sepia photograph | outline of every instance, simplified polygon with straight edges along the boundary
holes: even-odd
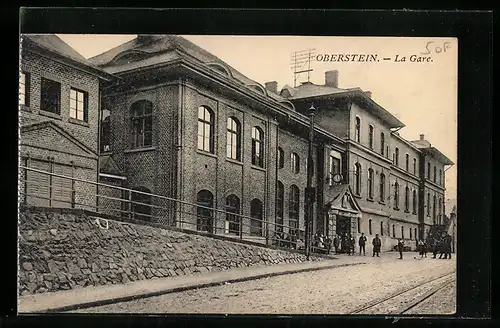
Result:
[[[18,313],[115,314],[297,314],[426,316],[455,314],[457,293],[457,176],[458,38],[416,37],[358,37],[267,35],[74,34],[21,34],[19,43],[18,300]]]

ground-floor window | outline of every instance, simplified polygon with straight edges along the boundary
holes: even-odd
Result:
[[[148,188],[142,187],[137,187],[133,189],[131,197],[133,218],[137,220],[151,220],[151,195],[148,195],[152,192]]]
[[[199,205],[197,208],[197,231],[205,231],[213,233],[213,210],[210,208],[213,208],[213,196],[211,192],[207,190],[203,190],[197,193],[197,204]]]
[[[234,195],[229,195],[226,199],[226,212],[230,212],[226,214],[225,233],[240,235],[240,217],[233,214],[240,214],[240,201],[238,197]]]
[[[253,199],[250,204],[251,210],[251,218],[252,216],[250,227],[250,235],[258,236],[262,236],[262,229],[263,223],[262,225],[263,215],[263,207],[262,202],[258,199]]]

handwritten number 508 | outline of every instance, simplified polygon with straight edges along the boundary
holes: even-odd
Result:
[[[426,43],[426,51],[428,52],[423,52],[420,54],[430,54],[433,52],[437,53],[446,52],[446,49],[448,49],[451,47],[449,42],[444,42],[442,46],[440,45],[435,45],[436,43],[435,41],[431,41]]]

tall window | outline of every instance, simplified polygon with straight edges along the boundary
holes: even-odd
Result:
[[[292,185],[290,188],[289,193],[289,220],[290,234],[292,235],[296,235],[297,233],[298,224],[299,218],[299,212],[300,204],[299,206],[300,198],[300,193],[299,189],[296,185]]]
[[[61,88],[61,83],[57,82],[44,78],[41,78],[41,99],[40,109],[44,111],[50,112],[55,114],[60,115],[60,110]]]
[[[415,240],[418,240],[417,229],[418,228],[414,228],[414,232]]]
[[[399,209],[399,185],[397,181],[394,186],[394,209]]]
[[[433,168],[433,182],[436,183],[437,179],[437,169],[435,165]]]
[[[355,141],[359,143],[360,141],[360,135],[361,125],[361,121],[359,117],[356,117],[355,124]]]
[[[430,193],[428,193],[427,196],[427,216],[430,216]]]
[[[233,214],[240,214],[240,199],[235,195],[229,195],[226,199],[226,206],[225,210],[229,213],[226,213],[225,233],[239,235],[240,233],[240,217]]]
[[[392,230],[393,238],[395,238],[396,237],[395,232],[395,225],[392,225]]]
[[[277,186],[276,202],[275,207],[276,205],[276,223],[277,225],[275,229],[276,232],[283,232],[283,228],[281,225],[283,224],[284,206],[284,186],[282,182],[278,181]]]
[[[444,184],[442,182],[442,178],[443,174],[442,176],[442,171],[443,170],[439,169],[439,185],[440,185]]]
[[[380,148],[380,152],[382,156],[384,156],[385,148],[385,134],[382,132],[381,131],[380,138],[381,145]]]
[[[371,125],[369,125],[369,148],[372,149],[374,148],[374,127]]]
[[[416,190],[413,190],[412,204],[413,208],[413,214],[416,214],[417,212],[417,194]]]
[[[152,144],[152,112],[153,104],[149,101],[145,100],[141,100],[132,104],[131,109],[131,122],[132,128],[131,141],[131,145],[133,148],[151,146]]]
[[[361,233],[361,222],[360,218],[357,218],[357,229],[358,233]]]
[[[253,127],[252,130],[252,164],[263,168],[264,166],[264,134],[262,130],[258,127]]]
[[[406,154],[405,157],[405,167],[406,171],[410,172],[409,171],[409,154]]]
[[[131,197],[132,203],[132,210],[134,219],[145,220],[151,220],[151,194],[150,196],[151,191],[147,188],[143,187],[138,187],[133,189]]]
[[[88,122],[88,94],[89,93],[72,88],[70,90],[70,117],[79,120],[83,121]]]
[[[380,222],[380,235],[383,236],[384,235],[384,231],[383,222]]]
[[[413,174],[416,175],[417,173],[416,174],[417,170],[417,163],[416,158],[413,158]]]
[[[213,233],[213,196],[211,192],[207,190],[203,190],[197,193],[197,205],[199,205],[197,208],[197,231],[205,231]]]
[[[30,98],[30,73],[20,72],[19,87],[19,104],[22,105],[29,107],[30,106],[29,102]]]
[[[110,122],[111,116],[110,117],[110,112],[111,111],[103,109],[101,113],[101,120],[102,118],[101,125],[100,147],[100,150],[104,152],[112,150],[111,149],[111,126]]]
[[[200,106],[198,109],[198,149],[212,153],[214,153],[214,114],[208,107],[204,106]]]
[[[409,210],[409,188],[407,185],[405,188],[405,211],[408,212]]]
[[[395,165],[398,166],[399,166],[399,150],[397,146],[395,149]]]
[[[369,223],[369,234],[372,235],[372,221],[370,218]]]
[[[294,173],[299,173],[300,171],[300,160],[299,155],[295,153],[291,153],[291,171]]]
[[[330,185],[333,184],[333,178],[335,174],[339,174],[340,172],[341,161],[340,156],[337,152],[333,151],[330,152],[329,161],[329,181]]]
[[[404,239],[404,228],[405,227],[401,226],[401,238]]]
[[[441,197],[439,197],[438,202],[438,223],[441,224],[442,224],[442,201]]]
[[[412,240],[412,230],[410,226],[409,231],[409,239]]]
[[[380,202],[385,202],[385,176],[382,172],[380,175],[380,183],[379,190]]]
[[[240,161],[241,159],[241,126],[238,120],[233,117],[229,117],[227,121],[227,157],[233,159]]]
[[[361,165],[358,163],[356,163],[355,166],[354,175],[355,189],[355,193],[358,195],[362,194],[361,193]]]
[[[373,169],[370,168],[368,171],[368,197],[369,199],[373,199]]]
[[[431,164],[429,163],[427,163],[427,179],[430,180],[431,170]]]
[[[436,195],[434,195],[433,198],[433,222],[436,223]]]
[[[279,169],[284,168],[284,161],[285,157],[283,149],[280,146],[278,149],[278,167],[281,168]]]
[[[252,217],[250,224],[250,234],[256,236],[262,236],[262,230],[263,222],[262,224],[263,216],[263,207],[262,202],[258,199],[253,199],[250,204],[251,210],[251,219]]]

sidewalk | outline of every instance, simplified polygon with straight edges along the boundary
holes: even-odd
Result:
[[[302,272],[328,269],[338,267],[363,264],[371,262],[371,257],[357,256],[346,256],[342,255],[337,258],[314,262],[247,267],[193,275],[135,281],[126,284],[81,288],[72,290],[28,295],[19,297],[18,313],[60,312],[103,305],[113,303],[133,300],[139,298],[171,293],[229,283],[251,280],[273,276],[290,274]]]

